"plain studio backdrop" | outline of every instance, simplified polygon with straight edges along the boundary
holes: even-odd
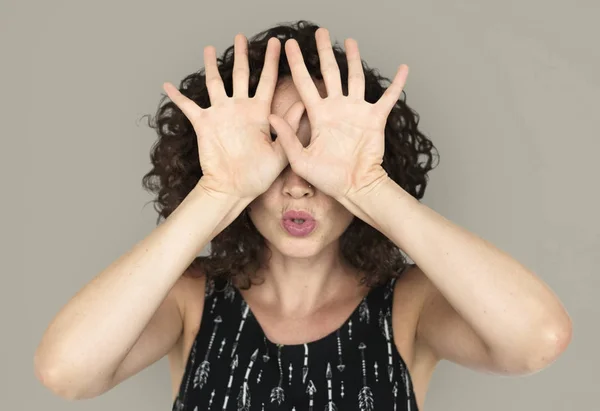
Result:
[[[170,381],[166,357],[99,398],[72,403],[54,396],[33,377],[33,354],[47,325],[60,309],[85,283],[154,229],[156,215],[141,184],[141,176],[150,169],[149,150],[156,137],[141,116],[155,113],[165,80],[175,83],[203,66],[203,47],[210,44],[221,54],[239,31],[249,37],[277,23],[307,19],[329,29],[334,42],[350,37],[357,39],[363,59],[391,79],[400,63],[407,63],[411,69],[406,86],[407,101],[421,116],[420,126],[439,149],[442,161],[432,172],[423,202],[446,217],[498,245],[541,276],[560,297],[573,319],[574,333],[571,345],[557,362],[531,377],[509,378],[480,374],[444,361],[435,372],[426,401],[426,411],[477,410],[597,410],[600,381],[599,329],[600,197],[598,180],[600,67],[600,7],[595,0],[565,2],[536,0],[474,1],[461,0],[279,1],[64,1],[2,1],[0,5],[2,165],[2,216],[1,335],[2,353],[0,410],[168,410],[171,405]]]

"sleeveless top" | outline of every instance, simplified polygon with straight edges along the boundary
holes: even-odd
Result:
[[[341,327],[321,339],[303,344],[289,345],[276,344],[267,339],[264,332],[237,288],[230,283],[207,279],[204,310],[199,330],[191,348],[178,394],[172,405],[172,411],[209,411],[224,410],[247,411],[382,411],[414,411],[418,410],[409,372],[393,341],[391,322],[391,312],[395,279],[371,289]]]

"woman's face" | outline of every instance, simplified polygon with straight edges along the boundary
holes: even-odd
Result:
[[[336,248],[339,238],[355,217],[336,200],[313,187],[305,180],[293,172],[289,165],[273,183],[270,188],[250,204],[249,216],[257,229],[273,252],[279,252],[286,256],[299,258],[317,255],[327,248]],[[283,118],[290,107],[301,99],[291,78],[285,78],[278,84],[273,97],[271,112]],[[303,145],[307,146],[310,139],[310,124],[305,110],[297,134]],[[322,97],[326,97],[326,90],[323,81],[315,81]],[[301,214],[303,211],[309,215]]]

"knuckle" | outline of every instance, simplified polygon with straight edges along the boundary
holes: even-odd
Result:
[[[267,74],[262,74],[260,78],[261,81],[270,83],[270,82],[274,81],[275,77]]]
[[[329,63],[325,64],[322,70],[324,72],[331,72],[336,73],[334,72],[339,72],[339,67],[338,69],[337,63],[333,62],[331,63]]]
[[[235,67],[232,72],[233,76],[234,75],[238,74],[249,75],[249,69],[245,67]]]
[[[364,79],[364,73],[360,72],[351,72],[348,77],[350,79],[356,80],[360,80]]]
[[[214,77],[207,78],[206,83],[209,84],[218,85],[222,84],[222,80],[217,76],[212,76]]]

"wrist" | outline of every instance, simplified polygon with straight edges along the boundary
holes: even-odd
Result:
[[[352,203],[358,206],[365,203],[372,202],[374,197],[378,197],[380,192],[386,189],[390,185],[397,185],[388,175],[384,170],[377,177],[370,179],[370,181],[357,189],[349,190],[343,201]]]
[[[419,204],[417,200],[401,187],[396,182],[386,175],[385,177],[375,180],[370,184],[355,192],[351,195],[347,196],[340,202],[354,214],[366,222],[385,235],[389,235],[387,222],[390,207],[397,208],[396,205],[405,204],[411,204],[415,202]]]
[[[246,198],[229,192],[225,190],[218,189],[218,184],[215,184],[207,180],[203,176],[197,183],[193,190],[193,191],[202,193],[202,195],[212,198],[224,206],[228,205],[232,207],[243,205],[244,208],[252,202],[253,198]]]
[[[214,218],[216,218],[217,224],[212,234],[213,237],[217,235],[233,222],[253,200],[249,198],[244,198],[212,189],[200,182],[195,187],[190,194],[196,200],[191,200],[197,204],[202,204],[202,208],[205,213],[208,208],[210,214],[214,214]]]

